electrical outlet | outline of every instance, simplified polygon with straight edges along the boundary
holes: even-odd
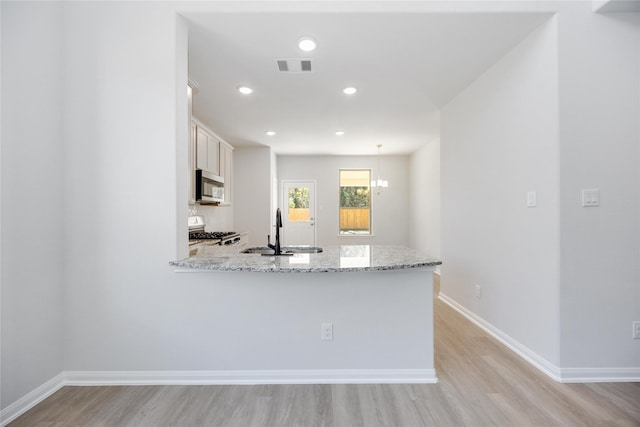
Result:
[[[633,321],[632,323],[633,329],[632,339],[640,339],[640,321]]]
[[[481,286],[477,285],[475,285],[475,298],[480,299],[482,295],[482,290]]]
[[[321,340],[333,340],[333,327],[332,323],[322,323],[321,326]]]
[[[598,207],[600,204],[599,199],[600,201],[600,196],[599,189],[582,189],[582,207]]]

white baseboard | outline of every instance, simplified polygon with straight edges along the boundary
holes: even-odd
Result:
[[[239,371],[129,371],[122,372],[110,371],[82,372],[67,372],[65,385],[199,385],[229,385],[252,384],[363,384],[422,383],[429,384],[438,382],[434,369],[381,369],[379,370],[261,370]]]
[[[51,379],[19,399],[15,402],[0,411],[0,425],[5,426],[48,397],[65,385],[64,378],[64,373],[60,373]]]
[[[640,382],[640,368],[628,367],[630,368],[561,368],[561,381],[567,383],[580,383],[603,382]]]
[[[599,382],[640,382],[640,368],[560,368],[554,365],[527,347],[523,345],[491,324],[441,292],[438,297],[447,304],[485,331],[546,375],[556,381],[564,383]]]
[[[494,326],[441,292],[439,298],[471,321],[475,324],[498,340],[521,357],[537,368],[548,376],[557,381],[561,381],[561,373],[560,369],[546,360]]]
[[[69,371],[61,373],[18,400],[0,412],[0,426],[6,425],[64,386],[158,385],[239,385],[262,384],[406,384],[434,384],[438,382],[434,369],[375,369],[373,370],[261,370],[239,371]]]

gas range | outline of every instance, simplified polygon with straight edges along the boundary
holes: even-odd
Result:
[[[197,231],[189,232],[189,240],[196,239],[200,240],[217,239],[226,239],[235,236],[239,234],[235,232],[213,232]]]
[[[194,217],[189,217],[189,244],[192,245],[205,242],[214,245],[223,245],[225,246],[246,244],[247,237],[247,233],[239,233],[231,231],[222,231],[206,232],[204,220],[201,216],[196,216]]]
[[[224,232],[206,232],[203,230],[198,230],[189,232],[189,241],[190,245],[201,243],[207,243],[215,245],[220,245],[227,246],[240,244],[243,239],[240,233],[228,231]]]

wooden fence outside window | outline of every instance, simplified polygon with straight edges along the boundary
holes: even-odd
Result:
[[[356,230],[357,231],[370,230],[370,208],[340,208],[340,231]]]

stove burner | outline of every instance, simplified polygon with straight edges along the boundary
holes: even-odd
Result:
[[[234,232],[189,232],[189,240],[200,239],[223,239],[230,236],[238,234]]]

